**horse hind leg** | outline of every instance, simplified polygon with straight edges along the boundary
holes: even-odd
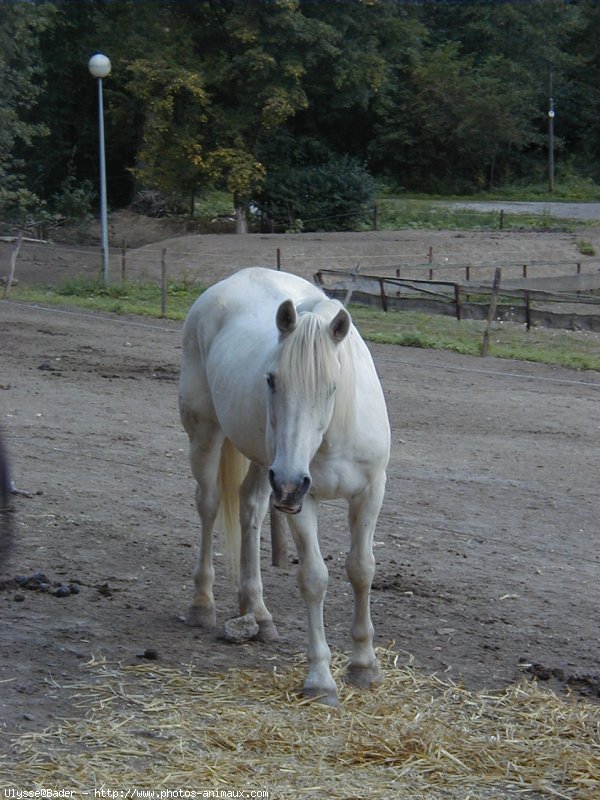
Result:
[[[349,518],[351,534],[351,546],[346,561],[347,573],[353,589],[354,599],[354,611],[351,629],[353,648],[346,675],[347,682],[360,688],[369,688],[381,680],[381,676],[373,644],[374,631],[370,614],[370,591],[375,569],[375,561],[373,553],[373,536],[376,522],[383,498],[383,486],[376,485],[352,500],[349,511]]]
[[[196,505],[201,523],[200,547],[194,571],[194,594],[185,619],[187,625],[208,628],[214,628],[216,624],[216,611],[213,591],[214,581],[213,550],[213,530],[220,502],[220,492],[218,479],[220,455],[224,437],[219,428],[212,422],[195,423],[194,428],[186,426],[190,439],[190,460],[192,471],[196,481]]]
[[[270,493],[270,487],[266,471],[257,465],[251,464],[240,491],[241,555],[238,588],[240,614],[253,614],[259,627],[259,631],[255,638],[261,641],[277,641],[279,636],[271,615],[264,602],[260,565],[260,537],[262,525],[267,511]]]

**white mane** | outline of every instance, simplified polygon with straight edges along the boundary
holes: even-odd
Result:
[[[293,331],[283,339],[279,353],[278,368],[278,379],[289,391],[318,403],[324,402],[335,389],[335,405],[331,425],[336,427],[344,425],[350,418],[354,408],[355,388],[355,373],[350,344],[351,332],[339,345],[334,342],[329,331],[330,318],[312,312],[302,312]]]

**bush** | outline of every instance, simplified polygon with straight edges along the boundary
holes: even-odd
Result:
[[[55,217],[61,217],[68,221],[84,223],[90,221],[92,217],[92,205],[95,198],[95,194],[91,181],[85,180],[77,183],[73,176],[68,176],[61,185],[60,191],[52,196],[49,204],[51,212]]]
[[[331,158],[324,164],[293,167],[283,171],[269,173],[257,202],[259,208],[272,222],[277,230],[352,230],[365,218],[368,207],[372,205],[376,187],[374,179],[359,161],[345,156]]]

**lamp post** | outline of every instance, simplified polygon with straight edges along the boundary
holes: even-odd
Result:
[[[100,173],[100,201],[101,217],[103,264],[103,277],[105,286],[109,286],[109,263],[107,217],[106,174],[104,132],[103,96],[102,87],[102,79],[108,76],[111,70],[111,62],[105,55],[98,53],[91,57],[88,63],[88,67],[92,76],[98,79],[98,101],[99,135]]]
[[[555,115],[553,91],[552,70],[550,67],[548,79],[549,102],[548,119],[548,166],[549,188],[550,193],[554,191],[554,174],[555,170],[554,159],[554,123]]]

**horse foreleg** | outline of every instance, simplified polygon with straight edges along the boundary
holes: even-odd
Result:
[[[216,614],[213,590],[214,580],[213,553],[213,531],[220,501],[220,493],[217,480],[218,468],[223,437],[215,430],[214,425],[207,424],[198,425],[190,436],[190,460],[192,471],[197,483],[196,492],[196,505],[201,523],[201,534],[199,551],[194,572],[194,595],[186,617],[186,625],[213,628],[216,624]]]
[[[370,592],[375,570],[375,561],[373,553],[373,537],[377,519],[383,498],[384,481],[370,487],[350,501],[349,512],[349,521],[351,536],[351,546],[346,561],[346,570],[353,589],[354,597],[354,611],[351,629],[353,648],[346,675],[347,682],[362,688],[369,688],[380,679],[380,672],[373,644],[374,631],[370,613]]]
[[[265,469],[252,464],[241,487],[240,496],[241,548],[238,594],[241,615],[252,613],[260,627],[256,638],[262,641],[277,641],[279,637],[271,615],[264,603],[260,564],[260,537],[262,525],[266,514],[271,490]]]
[[[333,707],[338,705],[336,684],[330,672],[331,653],[325,637],[323,614],[323,605],[328,582],[328,571],[318,546],[316,503],[311,497],[305,497],[301,513],[289,517],[289,523],[295,543],[299,560],[298,577],[298,584],[307,608],[308,616],[308,643],[307,652],[309,671],[304,686],[303,695]]]

